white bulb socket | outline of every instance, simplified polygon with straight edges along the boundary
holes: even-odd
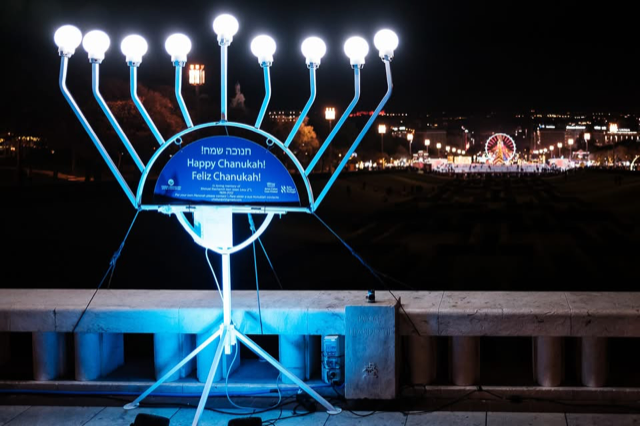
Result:
[[[357,66],[362,67],[365,63],[365,59],[369,51],[369,46],[365,39],[361,37],[351,37],[345,42],[344,47],[344,51],[347,56],[350,60],[351,66]]]
[[[98,30],[94,30],[87,33],[82,40],[83,47],[88,54],[89,59],[99,62],[105,59],[105,54],[110,45],[110,40],[108,36],[105,32]]]
[[[303,41],[301,46],[301,50],[306,59],[306,64],[309,65],[314,64],[315,66],[319,66],[322,58],[326,52],[326,46],[323,40],[317,37],[309,37]]]
[[[82,43],[82,33],[77,27],[70,25],[64,25],[57,30],[54,35],[54,43],[58,46],[59,52],[62,56],[70,56],[74,54],[76,48]]]
[[[273,56],[276,50],[276,43],[272,37],[265,35],[259,35],[252,40],[251,45],[251,52],[257,57],[260,64],[266,64],[271,65],[273,62]]]
[[[379,50],[379,56],[382,58],[388,57],[389,59],[393,58],[394,52],[398,46],[399,42],[398,36],[392,31],[388,29],[384,29],[377,32],[374,37],[374,43],[375,47]]]
[[[121,43],[121,52],[125,55],[127,63],[139,64],[142,62],[142,58],[148,49],[148,45],[146,41],[142,36],[136,35],[130,35],[125,37]]]
[[[171,62],[178,62],[182,64],[186,63],[187,59],[187,55],[190,51],[192,47],[192,44],[189,38],[185,35],[180,33],[176,33],[168,37],[165,43],[165,48],[167,52],[171,57]]]
[[[236,18],[229,14],[223,14],[217,17],[216,17],[213,23],[213,29],[217,36],[218,41],[220,45],[227,45],[231,43],[233,39],[233,37],[237,32],[239,28],[239,24]]]

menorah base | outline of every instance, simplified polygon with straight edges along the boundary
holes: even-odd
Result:
[[[275,359],[249,338],[235,328],[233,324],[222,324],[219,329],[193,351],[172,369],[168,372],[134,401],[124,406],[124,409],[129,410],[134,409],[139,407],[141,401],[143,400],[200,352],[213,342],[219,337],[220,339],[205,385],[192,425],[196,426],[204,410],[208,398],[215,374],[220,362],[225,347],[229,347],[241,342],[257,355],[268,362],[307,393],[319,403],[326,408],[328,414],[339,414],[342,410],[338,407],[332,405],[299,378],[290,372]]]

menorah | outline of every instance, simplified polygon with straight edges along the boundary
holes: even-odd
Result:
[[[319,37],[308,37],[301,46],[310,75],[310,97],[284,142],[260,129],[271,97],[270,69],[276,49],[276,42],[265,34],[252,39],[251,48],[264,72],[265,95],[254,126],[227,120],[227,66],[228,48],[239,28],[238,22],[231,14],[217,16],[213,23],[221,53],[221,116],[219,121],[194,125],[182,96],[182,71],[191,48],[190,39],[183,34],[173,34],[166,40],[165,47],[175,68],[175,97],[186,125],[185,129],[165,140],[137,95],[137,71],[148,48],[147,42],[140,35],[129,35],[122,40],[121,48],[130,70],[130,91],[133,102],[159,145],[145,166],[100,93],[99,86],[99,69],[110,44],[108,34],[94,29],[83,36],[79,28],[69,25],[59,28],[53,36],[61,57],[59,84],[65,98],[134,208],[138,211],[154,211],[175,216],[180,224],[196,243],[221,255],[222,277],[223,322],[215,332],[135,400],[123,408],[136,409],[144,399],[212,342],[219,341],[193,421],[196,426],[204,409],[223,351],[228,355],[239,341],[268,362],[322,405],[331,414],[340,413],[341,409],[331,404],[235,327],[231,317],[231,288],[230,255],[250,245],[263,234],[276,214],[315,212],[350,159],[391,95],[392,89],[391,62],[399,39],[392,30],[384,29],[375,34],[374,43],[385,66],[387,85],[386,93],[317,197],[313,195],[309,179],[310,174],[360,99],[360,73],[369,50],[367,41],[360,37],[350,37],[343,46],[353,68],[355,96],[306,168],[303,166],[289,147],[313,104],[316,96],[316,72],[326,51],[326,44]],[[87,52],[92,68],[92,90],[96,100],[141,174],[135,195],[65,86],[69,59],[81,43]],[[143,192],[153,166],[171,145],[180,148],[166,163],[158,176],[151,202],[143,201]],[[234,245],[233,214],[247,214],[254,230],[251,236]],[[182,146],[182,139],[190,133],[224,127],[227,135],[206,137]],[[287,167],[270,151],[278,148],[296,169],[300,183],[296,184]],[[264,143],[229,135],[229,129],[247,131]],[[264,215],[261,225],[255,229],[252,216]],[[299,187],[303,187],[308,197],[304,203],[300,200]]]

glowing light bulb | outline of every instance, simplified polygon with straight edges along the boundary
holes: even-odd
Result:
[[[82,41],[83,47],[88,54],[89,58],[94,60],[101,61],[105,58],[105,53],[108,49],[110,45],[110,40],[108,36],[105,32],[98,30],[94,30],[87,33],[84,37]]]
[[[260,64],[266,63],[270,65],[273,61],[273,55],[276,50],[276,44],[273,38],[269,36],[265,35],[261,35],[254,38],[251,43],[251,50],[253,54],[257,57]]]
[[[356,65],[360,66],[365,64],[365,58],[369,51],[369,46],[365,39],[361,37],[351,37],[345,42],[344,49],[345,54],[349,57],[352,65]]]
[[[233,39],[233,37],[237,32],[239,28],[239,24],[236,18],[231,15],[227,14],[223,14],[217,17],[216,17],[213,23],[213,28],[214,32],[218,35],[218,42],[222,44],[229,44]]]
[[[301,50],[306,59],[307,65],[311,64],[320,65],[321,59],[325,55],[326,51],[326,46],[323,40],[317,37],[309,37],[303,41],[301,46]]]
[[[399,41],[397,35],[393,31],[386,29],[378,31],[374,37],[374,44],[379,51],[380,58],[384,58],[386,56],[393,59],[394,51],[398,47]]]
[[[187,61],[187,55],[190,51],[192,47],[192,44],[189,38],[185,35],[180,33],[176,33],[168,37],[165,43],[165,48],[168,54],[171,55],[171,62],[179,62],[183,63]]]
[[[70,56],[74,54],[75,50],[82,42],[82,33],[77,27],[70,25],[64,25],[57,30],[54,35],[54,41],[58,48],[61,55]]]
[[[129,35],[123,39],[121,45],[121,49],[122,53],[126,56],[126,62],[131,63],[138,64],[142,62],[142,56],[146,53],[148,49],[148,45],[145,39],[138,35]]]

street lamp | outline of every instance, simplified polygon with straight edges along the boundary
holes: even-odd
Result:
[[[442,146],[440,142],[439,141],[436,145],[436,146],[438,153],[438,157],[440,157],[440,150]]]
[[[407,134],[407,138],[409,145],[409,152],[410,156],[409,160],[413,159],[412,158],[412,142],[414,138],[414,134],[413,133],[409,133]]]
[[[429,155],[429,149],[430,143],[431,143],[429,139],[425,139],[425,146],[427,154],[428,157]]]
[[[552,159],[553,158],[554,148],[554,146],[552,145],[550,145],[549,148]]]
[[[205,80],[205,74],[204,65],[200,64],[190,64],[188,73],[189,77],[189,84],[195,87],[196,101],[196,116],[200,122],[200,104],[199,87],[204,84]]]
[[[384,135],[386,132],[386,125],[384,124],[380,124],[378,127],[378,131],[381,137],[381,154],[384,154],[383,145],[383,139]]]
[[[574,139],[570,138],[569,140],[568,138],[568,143],[570,150],[570,161],[572,158],[572,146],[574,143]]]
[[[450,151],[452,149],[448,146],[446,146],[445,149],[447,153],[447,156]]]
[[[325,117],[329,124],[329,134],[331,134],[332,125],[332,121],[335,120],[336,114],[335,108],[331,107],[327,107],[325,110]],[[333,172],[333,145],[329,145],[329,172]]]
[[[586,145],[587,159],[587,163],[588,165],[589,158],[589,154],[588,145],[590,138],[591,140],[591,135],[590,133],[586,133],[584,134],[584,138]]]
[[[557,143],[558,151],[558,156],[561,157],[562,157],[562,150],[563,144],[559,142]]]

